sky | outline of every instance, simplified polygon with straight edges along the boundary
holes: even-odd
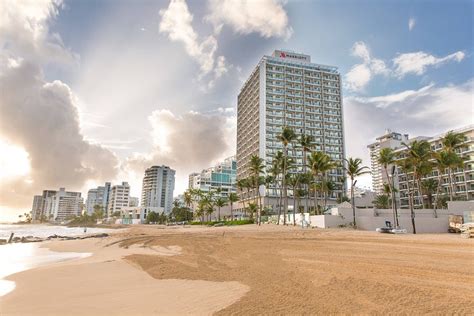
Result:
[[[227,0],[118,1],[66,0],[0,0],[0,220],[11,220],[31,209],[33,195],[60,187],[83,192],[85,198],[88,189],[108,181],[115,183],[129,181],[133,196],[140,196],[141,182],[145,168],[154,165],[169,165],[177,171],[175,196],[187,188],[187,174],[206,168],[235,153],[236,113],[237,96],[243,84],[263,55],[270,55],[274,49],[286,49],[309,54],[315,63],[337,66],[342,76],[346,156],[361,157],[366,165],[370,165],[367,146],[387,129],[416,136],[437,134],[473,123],[473,1],[377,1],[333,0],[329,1]],[[370,187],[371,181],[368,175],[359,180],[360,185]]]

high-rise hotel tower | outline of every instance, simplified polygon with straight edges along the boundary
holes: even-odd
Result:
[[[309,55],[279,50],[275,50],[271,56],[263,56],[255,69],[245,83],[238,96],[237,141],[237,178],[241,179],[250,176],[249,165],[251,155],[257,155],[265,160],[267,168],[271,165],[273,158],[277,152],[283,150],[282,144],[277,138],[284,126],[290,127],[298,135],[303,134],[312,135],[314,139],[313,150],[326,152],[335,161],[341,166],[329,172],[328,178],[336,184],[336,189],[331,195],[329,201],[335,202],[337,198],[344,193],[345,186],[343,176],[343,160],[345,156],[343,124],[343,116],[340,74],[336,67],[328,66],[312,63]],[[288,155],[293,158],[299,170],[303,169],[303,152],[296,142],[288,146]],[[270,186],[263,189],[267,205],[275,206],[273,197],[279,196],[279,191],[277,187]]]

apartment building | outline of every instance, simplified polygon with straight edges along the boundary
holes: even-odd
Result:
[[[464,167],[454,169],[451,176],[453,187],[453,192],[456,199],[469,200],[474,200],[474,125],[470,125],[453,131],[463,134],[465,139],[464,143],[455,151],[464,159],[463,163]],[[411,174],[406,174],[399,168],[397,168],[397,187],[400,196],[399,204],[403,208],[409,208],[408,183],[412,178]],[[443,149],[442,140],[446,133],[430,137],[417,137],[409,140],[409,142],[416,140],[425,140],[429,142],[433,151],[438,152]],[[446,170],[442,175],[441,180],[441,195],[448,197],[450,188],[449,174]],[[439,174],[435,167],[429,175],[421,180],[433,179],[437,181]],[[421,200],[417,191],[415,191],[414,207],[421,207]],[[405,155],[406,149],[402,147],[394,151],[402,160]],[[433,198],[437,195],[434,192]]]
[[[74,192],[66,191],[65,188],[61,188],[57,191],[53,190],[44,190],[41,196],[38,195],[34,196],[32,214],[33,220],[40,220],[43,216],[43,220],[52,221],[63,221],[82,214],[83,203],[83,199],[80,192]]]
[[[216,166],[202,170],[200,173],[193,173],[189,175],[189,189],[199,189],[205,192],[213,191],[216,192],[220,192],[221,197],[228,197],[230,193],[236,193],[237,162],[235,156],[232,156],[217,164]]]
[[[130,187],[128,182],[122,182],[122,184],[112,186],[110,192],[110,196],[108,201],[107,216],[110,217],[115,212],[119,211],[123,208],[129,206],[130,191]]]
[[[160,207],[164,209],[166,213],[171,212],[172,208],[174,187],[175,185],[175,170],[174,170],[167,166],[153,166],[145,170],[145,175],[143,181],[142,189],[141,206],[146,207],[158,208]]]
[[[343,122],[343,112],[340,75],[336,67],[312,63],[309,55],[280,50],[275,50],[271,56],[264,55],[242,88],[238,96],[237,135],[237,179],[250,176],[249,164],[251,155],[257,155],[265,160],[266,166],[270,166],[276,153],[284,149],[277,137],[285,126],[292,128],[298,134],[305,134],[314,136],[314,149],[325,152],[341,166],[329,171],[328,178],[336,184],[336,189],[330,196],[329,203],[335,203],[338,197],[345,192],[345,184],[343,180],[343,160],[345,156]],[[303,150],[295,144],[290,144],[288,148],[288,155],[296,162],[298,172],[303,168]],[[265,203],[274,207],[276,198],[279,194],[279,188],[270,186],[260,189],[267,200]],[[255,197],[256,192],[250,194]]]
[[[94,207],[97,205],[102,207],[105,213],[107,211],[108,207],[109,196],[111,191],[111,182],[106,182],[104,186],[100,186],[89,190],[87,195],[86,206],[86,211],[90,216],[94,211]]]
[[[389,180],[382,165],[378,161],[380,154],[380,150],[384,148],[388,148],[395,149],[402,147],[402,142],[408,142],[409,137],[408,134],[402,134],[397,132],[393,132],[388,128],[383,135],[379,137],[377,137],[375,142],[367,146],[369,150],[370,157],[371,163],[371,169],[372,183],[373,191],[377,194],[383,194],[384,184],[388,183]]]

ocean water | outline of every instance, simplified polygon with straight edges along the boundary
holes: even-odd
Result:
[[[16,237],[31,236],[45,238],[54,234],[64,236],[82,236],[90,234],[105,233],[116,231],[116,229],[94,228],[87,228],[87,232],[84,234],[84,228],[80,227],[72,227],[58,226],[42,224],[28,224],[20,225],[4,224],[0,224],[0,239],[8,239],[12,231]]]
[[[41,243],[11,243],[13,244],[0,245],[0,297],[14,290],[15,286],[15,282],[3,279],[8,276],[23,271],[48,264],[70,260],[80,259],[91,255],[91,253],[61,252],[54,252],[46,248],[40,248]],[[83,228],[46,225],[20,225],[0,224],[0,238],[4,239],[8,239],[12,231],[16,237],[31,236],[45,238],[55,234],[65,236],[85,236],[85,235],[116,231],[115,229],[93,228],[88,228],[85,234]]]

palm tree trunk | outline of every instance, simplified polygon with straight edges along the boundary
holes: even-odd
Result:
[[[286,178],[287,150],[287,146],[285,146],[284,148],[284,152],[283,171],[282,181],[283,193],[283,199],[284,205],[283,209],[284,215],[284,220],[283,224],[286,225],[286,220],[288,208],[288,200],[287,191]]]
[[[220,205],[218,208],[218,221],[222,220],[221,219],[220,214]]]
[[[413,234],[416,234],[415,216],[414,207],[414,193],[413,195],[414,187],[414,182],[415,180],[413,176],[413,191],[410,186],[410,182],[409,178],[407,183],[408,185],[409,200],[410,208],[411,219],[413,230]]]
[[[441,170],[437,171],[439,172],[438,177],[438,181],[436,193],[434,205],[434,215],[436,219],[437,217],[437,209],[439,198],[440,191],[442,178],[442,174]]]
[[[307,184],[305,180],[304,187],[305,193],[305,211],[309,213],[308,206],[309,193],[308,182]],[[303,172],[305,176],[305,179],[307,179],[306,175],[307,169],[307,165],[306,167],[307,162],[306,151],[303,151]]]
[[[351,178],[351,198],[353,213],[353,226],[355,230],[356,228],[356,220],[355,207],[354,190],[354,180],[355,179]]]
[[[278,215],[278,220],[277,224],[279,225],[280,223],[280,219],[282,211],[282,205],[281,207],[282,201],[282,186],[280,186],[279,195],[278,206],[279,210]]]
[[[231,209],[231,221],[235,220],[233,218],[233,204],[231,201],[230,205]]]
[[[392,186],[392,183],[389,176],[387,167],[385,166],[384,165],[385,174],[386,172],[387,182],[389,187],[391,199],[391,203],[393,214],[394,221],[393,224],[396,225],[396,221],[395,206],[395,197]]]
[[[450,190],[450,201],[453,201],[454,191],[454,189],[452,181],[452,174],[450,166],[448,169],[448,175]]]
[[[296,189],[294,186],[293,191],[293,226],[297,225],[296,224],[296,196],[295,191],[296,193]]]

